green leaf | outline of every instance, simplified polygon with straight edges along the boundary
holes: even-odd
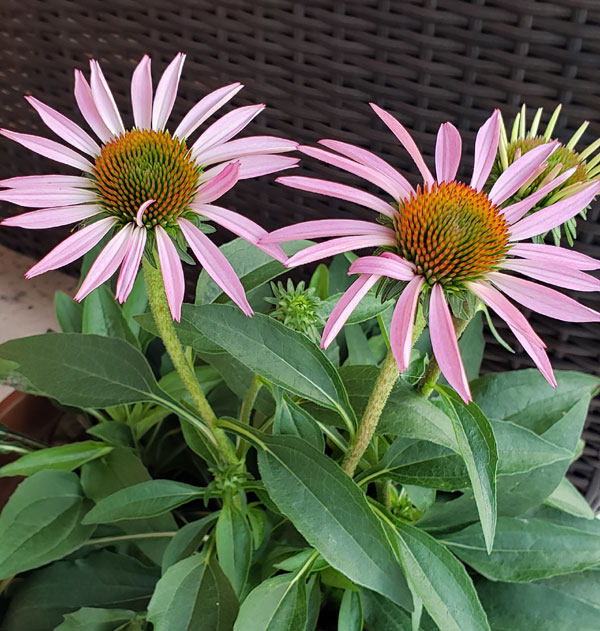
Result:
[[[191,396],[182,381],[181,377],[177,371],[173,371],[163,376],[159,381],[159,385],[161,389],[174,399],[178,401],[185,400],[191,403]],[[214,387],[216,387],[222,380],[217,370],[211,366],[206,365],[194,366],[194,372],[197,380],[204,394],[208,395]]]
[[[139,336],[140,331],[140,327],[134,318],[138,315],[142,314],[146,311],[148,303],[147,291],[143,274],[138,274],[131,291],[126,301],[122,304],[121,309],[122,316],[130,329],[135,336]]]
[[[15,574],[39,567],[67,555],[88,540],[94,528],[81,525],[81,518],[88,507],[82,494],[78,478],[74,473],[59,471],[40,471],[22,482],[10,498],[0,516],[0,579],[7,578]]]
[[[60,561],[28,575],[16,585],[2,624],[2,631],[51,631],[62,622],[63,615],[85,607],[98,607],[112,609],[128,609],[138,611],[145,609],[158,577],[158,569],[144,565],[131,557],[102,550],[74,560]]]
[[[268,381],[325,407],[337,411],[349,424],[354,422],[353,413],[350,407],[345,389],[337,372],[321,351],[305,336],[290,329],[274,319],[262,314],[255,314],[253,318],[248,318],[236,307],[225,305],[205,305],[194,307],[194,322],[200,332],[215,342],[236,359]]]
[[[345,330],[346,344],[348,351],[348,358],[345,365],[377,365],[377,360],[369,344],[367,337],[365,333],[360,325],[349,325]]]
[[[316,296],[325,301],[329,295],[329,272],[328,268],[324,263],[320,263],[312,275],[309,284],[309,289],[314,287]]]
[[[473,584],[464,567],[443,545],[421,530],[407,524],[397,523],[396,528],[399,553],[411,590],[423,602],[425,609],[441,630],[448,631],[481,631],[490,629],[485,612],[479,601]]]
[[[154,626],[154,631],[231,631],[238,611],[238,603],[233,589],[213,556],[207,560],[205,554],[197,554],[180,561],[169,568],[157,584],[148,608],[148,619]]]
[[[103,421],[90,428],[85,432],[109,444],[117,447],[134,448],[134,443],[130,427],[121,422],[111,420],[107,421]]]
[[[63,291],[56,291],[54,299],[55,315],[62,331],[66,333],[80,333],[82,329],[83,306],[80,302],[75,301]]]
[[[85,334],[92,334],[123,339],[134,346],[138,345],[137,339],[129,327],[122,314],[121,308],[106,285],[101,285],[87,296],[83,303],[82,327],[81,332]]]
[[[594,519],[595,516],[593,511],[585,499],[569,481],[566,477],[561,480],[558,486],[546,500],[545,503],[550,506],[566,512],[575,516],[587,519]]]
[[[332,459],[319,452],[303,440],[290,436],[270,436],[261,434],[260,439],[264,446],[259,452],[259,467],[264,484],[270,496],[281,512],[287,516],[302,535],[336,569],[358,584],[383,594],[399,604],[406,602],[405,581],[400,567],[394,557],[393,549],[378,519],[370,507],[363,493]]]
[[[241,605],[239,614],[234,626],[234,631],[304,631],[307,617],[307,609],[305,583],[302,577],[286,574],[267,579],[252,590]]]
[[[276,411],[273,424],[273,434],[292,435],[300,437],[320,451],[324,450],[325,445],[323,434],[316,421],[312,415],[294,402],[287,394],[276,388],[275,396],[277,403]]]
[[[459,395],[448,387],[438,386],[437,389],[442,396],[442,402],[452,421],[460,450],[466,465],[478,510],[482,528],[488,551],[492,550],[497,514],[496,491],[496,477],[498,458],[496,443],[492,427],[489,421],[474,402],[466,406]]]
[[[394,300],[389,300],[382,303],[379,297],[376,296],[374,292],[369,292],[363,298],[347,320],[346,324],[351,325],[367,321],[386,311],[394,304]],[[343,296],[345,292],[339,292],[327,298],[319,310],[319,315],[326,320],[329,317],[335,306]]]
[[[115,631],[123,629],[124,624],[134,619],[137,615],[134,611],[122,609],[106,609],[83,607],[75,612],[65,615],[64,620],[59,626],[55,628],[55,631]]]
[[[501,516],[498,520],[495,544],[491,554],[487,554],[478,525],[473,525],[448,537],[444,540],[461,559],[489,579],[507,582],[528,582],[533,580],[582,571],[600,563],[600,540],[597,535],[539,519],[526,519]]]
[[[162,562],[162,573],[164,574],[169,567],[182,560],[190,556],[198,550],[204,542],[207,534],[213,526],[219,514],[217,511],[199,520],[189,523],[182,527],[170,541],[165,550]]]
[[[363,613],[365,622],[369,631],[412,631],[411,617],[407,612],[396,605],[388,599],[375,592],[361,588],[360,595]]]
[[[108,454],[113,448],[109,445],[96,441],[85,441],[43,449],[24,455],[16,461],[8,464],[0,468],[0,476],[28,476],[42,470],[51,470],[72,471],[90,461]]]
[[[362,631],[363,627],[363,616],[359,592],[347,590],[344,592],[340,606],[338,618],[338,631]]]
[[[144,519],[159,516],[195,499],[203,498],[205,491],[195,486],[171,480],[163,480],[157,479],[143,482],[123,488],[100,500],[83,518],[82,523],[91,524],[116,522],[126,520]]]

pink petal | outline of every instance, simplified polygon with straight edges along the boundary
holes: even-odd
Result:
[[[415,265],[406,261],[400,257],[396,256],[392,258],[380,256],[366,256],[356,259],[350,266],[348,272],[350,274],[358,273],[379,275],[403,281],[410,281],[415,275]]]
[[[336,304],[330,315],[324,328],[320,345],[323,350],[327,348],[341,330],[353,311],[362,299],[379,279],[379,276],[362,275],[349,287]]]
[[[95,216],[103,211],[98,205],[86,204],[85,205],[60,207],[46,208],[25,213],[12,217],[7,218],[0,222],[0,225],[25,228],[30,229],[44,229],[71,224]]]
[[[88,178],[77,176],[73,176],[52,174],[50,175],[42,175],[24,176],[16,177],[0,180],[0,187],[4,187],[16,189],[29,188],[37,189],[40,188],[60,188],[64,187],[73,188],[79,188],[91,186],[91,182]]]
[[[436,173],[438,182],[449,182],[454,180],[460,163],[462,146],[462,142],[461,137],[457,129],[450,122],[441,124],[437,136],[435,151]]]
[[[136,225],[140,228],[144,226],[143,222],[143,218],[144,214],[148,207],[157,201],[153,199],[149,199],[142,203],[139,208],[136,214]]]
[[[359,220],[332,219],[328,220],[318,220],[308,221],[278,229],[266,235],[261,239],[261,243],[279,243],[303,239],[309,239],[338,236],[371,235],[381,235],[392,238],[395,233],[391,229],[375,223]]]
[[[521,334],[530,340],[532,344],[541,347],[545,347],[544,343],[535,332],[523,314],[497,290],[489,284],[485,282],[472,282],[467,284],[467,287],[489,307],[495,311],[514,330],[518,330]]]
[[[155,96],[152,114],[152,129],[156,131],[163,130],[171,113],[176,97],[181,74],[183,66],[186,56],[179,52],[166,69],[160,79]]]
[[[199,183],[201,184],[215,177],[225,168],[233,162],[239,163],[240,169],[238,175],[238,179],[248,179],[265,175],[295,167],[298,163],[300,159],[283,156],[273,155],[254,155],[239,158],[230,162],[220,164],[205,171],[199,179]]]
[[[475,145],[474,168],[471,183],[471,187],[480,192],[488,178],[496,158],[500,135],[500,114],[498,109],[493,113],[479,130],[477,134]]]
[[[145,54],[134,71],[131,83],[131,99],[135,125],[139,129],[147,129],[151,128],[152,120],[152,113],[153,95],[151,71],[151,58]]]
[[[262,251],[282,263],[286,261],[287,257],[282,249],[277,245],[262,244],[260,241],[267,233],[264,229],[254,222],[247,218],[237,213],[221,207],[207,204],[196,204],[192,203],[191,207],[195,211],[227,229],[236,235],[255,245]]]
[[[237,82],[211,92],[190,109],[181,122],[174,133],[174,136],[183,139],[188,137],[207,119],[227,102],[244,87],[242,83]]]
[[[544,262],[515,259],[508,259],[501,263],[502,268],[514,271],[543,282],[561,287],[581,291],[600,291],[600,281],[592,276],[578,270],[570,268],[550,267]]]
[[[116,223],[116,219],[111,217],[102,219],[76,232],[60,243],[42,259],[29,270],[24,276],[28,279],[46,272],[52,270],[62,267],[74,261],[85,254],[95,246],[108,232]]]
[[[545,244],[523,243],[519,243],[512,246],[509,252],[510,255],[518,256],[529,259],[556,266],[562,266],[582,270],[591,270],[600,269],[600,261],[581,253],[565,248]]]
[[[535,172],[540,166],[558,146],[557,142],[555,141],[534,148],[529,151],[510,165],[499,177],[493,186],[489,194],[490,200],[497,205],[501,204],[518,190]]]
[[[422,156],[416,144],[408,132],[400,122],[390,114],[372,102],[370,105],[375,112],[384,123],[402,144],[412,158],[421,174],[425,183],[430,187],[435,181]]]
[[[299,146],[298,150],[307,155],[342,169],[370,182],[374,184],[385,191],[397,201],[404,198],[405,194],[395,181],[374,168],[360,164],[350,159],[342,157],[319,148],[315,148],[306,146]]]
[[[66,187],[53,188],[48,187],[40,187],[37,191],[23,188],[15,189],[9,189],[0,191],[0,200],[7,201],[25,207],[53,207],[75,205],[87,202],[93,202],[98,200],[98,196],[96,192],[88,189],[74,189]]]
[[[117,282],[116,291],[116,299],[121,303],[125,302],[129,295],[133,287],[137,275],[147,239],[147,231],[145,227],[137,227],[136,225],[129,240],[128,248],[123,261]]]
[[[57,111],[41,102],[33,97],[25,97],[26,99],[38,113],[45,124],[53,131],[64,140],[76,148],[90,155],[95,156],[99,154],[101,150],[97,143],[79,126]]]
[[[516,329],[512,327],[510,323],[508,324],[513,333],[524,349],[531,358],[544,377],[554,389],[557,387],[557,383],[553,373],[552,367],[548,357],[544,349],[532,343]]]
[[[541,200],[553,190],[562,184],[576,171],[575,167],[566,171],[562,174],[550,181],[550,182],[519,202],[513,204],[499,210],[509,224],[512,224],[519,220]]]
[[[248,316],[252,316],[253,312],[248,302],[243,285],[229,262],[220,250],[210,239],[188,220],[180,218],[178,222],[183,234],[200,263],[215,282],[240,308]]]
[[[217,175],[217,176],[201,185],[196,194],[195,203],[209,203],[218,199],[231,189],[238,182],[240,167],[239,162],[232,162]]]
[[[227,113],[205,130],[192,146],[192,157],[202,164],[202,154],[206,151],[216,146],[229,140],[243,129],[265,108],[265,104],[258,104],[237,108]]]
[[[395,244],[395,238],[376,235],[365,235],[363,236],[352,236],[336,238],[330,240],[324,243],[317,244],[309,247],[297,253],[288,260],[286,264],[288,267],[292,267],[312,262],[357,249]]]
[[[130,246],[133,235],[133,225],[128,223],[125,227],[118,231],[102,250],[90,268],[90,269],[73,300],[79,301],[83,300],[89,293],[98,287],[113,275],[123,260]]]
[[[333,197],[358,204],[376,211],[389,217],[393,217],[398,214],[395,208],[386,202],[371,194],[347,185],[335,183],[331,181],[313,178],[297,176],[279,177],[276,181],[286,186],[297,189]]]
[[[282,153],[295,150],[299,144],[296,142],[272,136],[253,136],[232,140],[228,142],[217,145],[202,153],[202,165],[205,166],[246,156]]]
[[[558,320],[574,322],[591,322],[600,321],[600,313],[584,306],[555,290],[527,280],[496,272],[488,274],[489,279],[502,291],[519,303],[534,311]]]
[[[75,85],[74,92],[75,98],[81,113],[88,124],[101,141],[105,143],[111,140],[112,134],[99,113],[93,98],[91,89],[87,81],[81,71],[75,69]]]
[[[410,356],[412,347],[413,327],[420,291],[424,281],[423,277],[419,276],[415,276],[410,281],[401,294],[394,309],[390,329],[390,346],[397,362],[399,371],[402,372],[408,369],[410,362]]]
[[[449,383],[467,404],[472,400],[469,385],[461,358],[452,318],[447,304],[441,284],[437,283],[432,288],[429,312],[429,329],[434,355],[442,373]]]
[[[408,180],[389,164],[384,160],[375,154],[363,148],[344,142],[326,139],[317,141],[324,146],[337,152],[359,163],[379,171],[397,184],[401,192],[403,197],[408,197],[412,194],[415,194],[415,190]]]
[[[544,233],[572,218],[585,209],[598,193],[600,189],[600,183],[595,182],[584,189],[522,219],[511,226],[510,235],[510,241],[517,241]]]
[[[1,128],[0,133],[6,137],[47,158],[73,167],[86,172],[92,172],[92,164],[82,156],[71,149],[51,140],[38,136],[9,131]]]
[[[126,133],[116,104],[98,62],[94,60],[90,60],[91,76],[90,82],[93,99],[96,106],[97,110],[108,129],[115,135]]]
[[[185,284],[183,270],[176,248],[165,230],[158,224],[155,229],[156,240],[159,258],[167,300],[173,319],[179,322],[181,317],[181,310],[185,289]]]

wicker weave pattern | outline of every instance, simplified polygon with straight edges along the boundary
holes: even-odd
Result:
[[[475,131],[495,106],[510,118],[521,103],[550,109],[559,101],[565,106],[556,132],[565,140],[584,118],[592,121],[584,142],[600,136],[600,3],[596,0],[304,0],[180,0],[175,3],[162,0],[3,0],[0,7],[0,125],[14,130],[49,134],[21,96],[29,92],[82,123],[71,95],[73,66],[84,70],[91,55],[100,60],[119,105],[129,121],[129,79],[135,63],[145,51],[153,57],[155,78],[178,49],[188,53],[180,94],[172,119],[176,122],[197,99],[210,90],[238,79],[248,86],[234,101],[235,106],[264,101],[270,107],[252,125],[249,134],[278,134],[311,144],[325,136],[368,146],[406,172],[415,173],[409,159],[366,106],[372,100],[392,111],[405,123],[426,155],[432,156],[437,125],[449,118],[462,130],[465,148],[472,147]],[[225,201],[270,229],[304,219],[365,213],[349,205],[298,194],[272,183],[272,178],[243,182]],[[555,366],[599,373],[598,325],[571,325],[534,317],[533,324],[550,346]],[[600,506],[600,413],[597,407],[586,432],[587,451],[574,469],[574,479],[596,506]],[[4,140],[0,177],[55,171],[46,160]],[[60,239],[65,231],[1,230],[0,242],[38,257]],[[486,370],[503,370],[531,365],[523,353],[512,357],[492,342],[487,347]],[[578,249],[600,258],[600,227],[598,207],[582,229]],[[333,171],[306,159],[302,171],[326,175]],[[0,217],[14,213],[14,208],[0,206]],[[583,299],[591,306],[600,307],[599,297]],[[462,167],[468,173],[470,149]]]

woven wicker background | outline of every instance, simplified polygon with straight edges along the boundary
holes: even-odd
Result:
[[[264,101],[269,107],[250,128],[249,134],[274,133],[310,144],[326,136],[368,146],[408,173],[415,169],[390,134],[377,121],[366,103],[372,100],[394,112],[411,131],[427,157],[433,155],[434,135],[440,122],[452,120],[462,132],[466,148],[470,148],[478,127],[496,106],[510,119],[522,102],[551,110],[559,101],[565,105],[556,133],[565,140],[584,118],[592,121],[584,142],[600,136],[600,2],[596,0],[561,0],[557,2],[529,0],[218,0],[84,0],[0,0],[0,127],[51,136],[22,97],[30,93],[81,122],[72,97],[73,67],[86,70],[89,57],[99,59],[121,109],[129,117],[129,79],[135,63],[147,52],[153,57],[155,78],[179,49],[188,56],[172,121],[178,121],[186,110],[207,91],[239,79],[248,87],[234,99],[234,106]],[[301,196],[266,179],[244,182],[228,195],[227,205],[272,228],[312,217],[361,215],[349,205]],[[555,366],[599,374],[599,326],[561,323],[533,316],[534,325],[549,345]],[[596,508],[600,507],[600,410],[597,404],[586,429],[586,452],[572,469],[572,478]],[[58,171],[47,161],[3,139],[0,177]],[[36,257],[50,249],[66,231],[30,231],[1,229],[0,242]],[[577,249],[600,258],[599,205],[581,227]],[[512,357],[492,341],[488,346],[485,369],[497,371],[531,365],[522,352]],[[305,159],[303,170],[331,174],[327,169]],[[588,305],[600,308],[600,297],[583,296]],[[463,174],[470,170],[469,152],[463,162]],[[16,211],[2,205],[0,217]]]

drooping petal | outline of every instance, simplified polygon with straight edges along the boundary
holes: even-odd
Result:
[[[243,129],[265,108],[265,104],[257,104],[238,108],[231,111],[223,116],[204,131],[192,146],[192,157],[202,164],[202,153],[219,144],[227,142]]]
[[[512,224],[519,220],[541,200],[553,190],[567,180],[577,169],[573,167],[557,177],[551,180],[550,182],[522,200],[499,210],[509,224]]]
[[[203,203],[208,204],[220,198],[236,184],[239,178],[239,173],[240,167],[239,162],[232,162],[214,178],[201,185],[198,190],[195,197],[195,203]]]
[[[471,187],[478,191],[482,189],[489,176],[496,157],[500,136],[500,114],[497,109],[493,113],[479,130],[476,137],[473,173],[471,183]]]
[[[145,54],[134,71],[131,83],[131,99],[135,126],[139,129],[147,129],[151,128],[152,120],[153,93],[151,71],[151,58]]]
[[[287,257],[282,249],[277,245],[260,243],[261,239],[268,233],[263,228],[251,220],[237,213],[221,207],[207,204],[192,204],[191,207],[195,211],[225,228],[234,234],[257,246],[261,250],[282,263],[286,261]]]
[[[10,131],[5,129],[1,129],[0,133],[6,137],[47,158],[73,167],[86,172],[92,172],[92,164],[85,158],[71,149],[54,141],[38,136]]]
[[[327,139],[317,141],[322,145],[339,153],[359,163],[379,171],[397,184],[404,197],[408,197],[416,192],[408,180],[393,167],[384,160],[375,154],[363,148],[345,142]]]
[[[129,241],[129,245],[123,261],[117,282],[116,291],[116,299],[121,303],[125,302],[129,295],[134,285],[147,239],[147,231],[145,227],[140,227],[136,226]]]
[[[461,137],[457,129],[451,123],[447,122],[440,126],[437,136],[435,151],[436,174],[438,182],[449,182],[454,180],[460,163],[462,147],[462,142]]]
[[[375,112],[384,123],[402,144],[412,158],[421,174],[425,183],[430,187],[435,181],[420,152],[415,142],[405,128],[397,119],[374,103],[369,104]]]
[[[500,290],[524,306],[534,311],[555,319],[571,322],[591,322],[600,321],[600,313],[581,304],[555,290],[527,280],[492,271],[488,277]]]
[[[20,189],[25,188],[30,189],[51,188],[61,188],[65,187],[74,188],[83,188],[88,187],[92,184],[89,179],[84,177],[54,174],[46,175],[21,176],[0,180],[0,187],[5,187],[15,189]]]
[[[297,150],[307,155],[342,169],[374,184],[386,192],[397,201],[402,199],[406,196],[398,184],[386,175],[377,170],[336,154],[321,149],[300,145]]]
[[[415,267],[413,263],[406,261],[397,255],[392,258],[380,256],[365,256],[355,260],[350,266],[348,272],[350,274],[354,273],[373,274],[387,277],[403,281],[410,281],[415,275]]]
[[[544,349],[531,343],[529,339],[522,335],[518,329],[512,327],[509,322],[508,324],[513,333],[524,349],[531,358],[544,377],[553,388],[557,388],[557,383],[547,354]]]
[[[33,190],[24,188],[14,189],[9,189],[0,191],[0,200],[10,202],[25,207],[52,207],[76,205],[78,204],[97,201],[98,197],[97,193],[91,190],[87,189],[63,187],[58,188],[48,187],[42,187]]]
[[[2,225],[12,227],[18,227],[30,229],[46,229],[75,223],[94,216],[102,212],[102,210],[99,206],[91,204],[46,208],[25,213],[4,219],[0,223]]]
[[[89,293],[98,287],[112,276],[122,262],[131,244],[133,233],[133,224],[128,224],[117,232],[102,250],[90,268],[76,295],[73,300],[79,301],[83,300]]]
[[[379,279],[379,276],[361,275],[344,293],[335,306],[330,315],[324,328],[320,345],[323,350],[327,348],[341,330],[353,311],[363,298]]]
[[[600,269],[600,261],[582,253],[565,248],[547,244],[525,243],[517,243],[512,246],[509,252],[510,255],[518,256],[550,265],[555,266],[562,266],[582,270],[593,270]]]
[[[200,176],[199,181],[200,184],[210,180],[218,175],[224,169],[233,162],[239,163],[239,167],[238,179],[248,179],[270,174],[295,167],[298,163],[300,159],[285,156],[275,155],[253,155],[239,158],[230,162],[222,163],[207,170]]]
[[[546,263],[536,261],[516,259],[509,259],[501,263],[501,268],[515,271],[531,278],[556,286],[579,291],[600,291],[600,280],[590,275],[578,270],[570,268],[561,268],[557,266],[551,267]]]
[[[399,371],[402,372],[408,369],[410,362],[410,356],[412,347],[413,327],[420,291],[424,281],[423,277],[419,276],[414,276],[407,285],[399,297],[393,313],[390,329],[390,345],[398,366]]]
[[[143,227],[143,218],[145,211],[157,200],[149,199],[142,203],[137,211],[135,220],[138,227]]]
[[[286,263],[287,267],[292,267],[312,262],[357,249],[361,249],[369,247],[376,247],[395,244],[395,238],[376,235],[362,235],[360,236],[350,236],[331,239],[331,240],[308,247],[292,256]]]
[[[180,321],[181,317],[181,310],[185,289],[185,284],[183,270],[176,248],[165,230],[159,224],[155,229],[156,242],[167,301],[174,321]]]
[[[297,142],[281,138],[269,136],[253,136],[233,140],[217,145],[202,153],[202,165],[206,166],[246,156],[269,154],[277,154],[295,150],[299,146]]]
[[[111,140],[112,135],[111,131],[106,125],[95,104],[90,86],[81,71],[75,69],[75,80],[74,95],[80,111],[82,115],[90,127],[102,142],[106,143]]]
[[[188,220],[180,218],[178,222],[183,234],[200,263],[215,282],[240,308],[247,316],[251,316],[253,312],[248,301],[242,284],[232,266],[222,252],[210,239]]]
[[[397,212],[394,207],[374,195],[353,187],[321,179],[299,176],[286,176],[277,178],[277,182],[289,187],[301,190],[320,194],[341,199],[355,203],[390,217],[396,216]]]
[[[435,357],[442,373],[448,382],[458,393],[467,405],[472,399],[468,382],[460,354],[452,319],[441,285],[437,282],[433,288],[431,294],[429,313],[429,328],[432,346]]]
[[[97,143],[78,125],[54,109],[46,105],[34,97],[25,97],[27,101],[31,104],[45,124],[61,138],[76,148],[90,155],[95,156],[99,154],[101,150]]]
[[[172,110],[176,97],[180,78],[183,66],[186,56],[179,52],[166,69],[160,79],[156,91],[152,112],[152,130],[159,131],[164,128]]]
[[[85,254],[95,246],[109,231],[118,221],[114,218],[104,218],[76,232],[60,243],[42,259],[26,272],[25,277],[28,279],[51,270],[57,269],[71,263]]]
[[[580,213],[594,198],[600,190],[600,182],[594,182],[582,190],[524,218],[511,226],[510,233],[510,241],[517,241],[535,236],[546,232],[561,224]]]
[[[112,94],[103,74],[98,62],[94,60],[90,60],[91,76],[90,81],[92,96],[98,112],[108,129],[115,135],[124,134],[125,130],[117,107]]]
[[[502,203],[523,186],[550,155],[557,148],[558,144],[554,141],[534,148],[527,152],[514,162],[500,175],[490,191],[488,196],[493,203],[498,205]]]
[[[331,219],[327,220],[316,220],[308,221],[278,229],[266,235],[261,239],[261,243],[280,243],[303,239],[325,238],[338,236],[381,235],[392,238],[394,234],[393,230],[382,225],[366,221],[339,219]]]
[[[244,87],[242,83],[237,82],[218,89],[210,93],[193,106],[185,116],[175,131],[173,136],[183,139],[188,137],[206,120],[226,103]]]

